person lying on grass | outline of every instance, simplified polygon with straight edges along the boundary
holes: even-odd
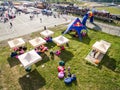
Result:
[[[35,48],[35,49],[38,54],[43,53],[49,49],[43,45],[38,46],[40,47]]]

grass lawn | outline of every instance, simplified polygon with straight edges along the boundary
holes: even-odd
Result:
[[[115,7],[100,7],[95,9],[100,10],[104,10],[108,11],[113,14],[120,14],[120,9]]]
[[[45,45],[49,47],[49,51],[45,53],[47,54],[42,54],[43,60],[33,65],[32,66],[32,71],[29,73],[30,77],[26,78],[27,73],[25,72],[24,68],[20,66],[20,64],[19,60],[12,58],[9,57],[11,51],[10,50],[9,46],[7,45],[7,41],[4,41],[0,43],[1,47],[0,48],[0,90],[51,90],[120,90],[120,73],[115,71],[120,71],[120,37],[109,35],[98,31],[90,30],[89,29],[88,36],[88,37],[83,38],[82,42],[80,42],[78,38],[73,38],[72,35],[68,34],[64,35],[70,40],[69,44],[70,46],[64,51],[62,53],[59,57],[55,56],[54,58],[51,58],[49,52],[51,48],[54,50],[60,49],[53,43],[49,43]],[[89,52],[92,46],[97,40],[101,40],[101,39],[105,40],[111,43],[112,44],[108,51],[101,62],[99,67],[96,67],[92,65],[87,63],[84,59]],[[65,85],[63,80],[58,79],[57,74],[58,74],[57,69],[59,60],[64,60],[66,64],[65,67],[67,68],[69,65],[71,68],[71,73],[75,73],[77,77],[77,81],[69,85]],[[62,25],[49,29],[55,31],[55,33],[54,37],[61,35],[61,31],[65,30],[67,28],[63,25]],[[38,32],[25,36],[23,36],[23,39],[27,41],[37,36],[40,36]],[[32,47],[28,42],[26,45],[27,46],[29,50],[34,47]],[[44,69],[40,66],[45,65]]]

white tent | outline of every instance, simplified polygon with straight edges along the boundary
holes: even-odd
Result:
[[[93,64],[97,66],[101,61],[107,51],[111,45],[111,44],[103,40],[99,41],[96,41],[94,45],[93,43],[92,49],[93,48],[90,52],[86,57],[85,59]]]
[[[55,38],[53,38],[53,41],[57,44],[61,45],[65,44],[69,42],[69,41],[70,40],[65,37],[61,35],[62,36],[59,36]]]
[[[39,37],[36,38],[31,40],[29,40],[30,44],[34,47],[37,47],[46,43],[46,42],[43,38]]]
[[[12,48],[18,47],[24,45],[25,43],[23,39],[22,38],[18,38],[10,41],[8,41],[9,46]]]
[[[49,30],[45,30],[39,33],[41,34],[41,35],[45,37],[48,37],[53,35],[54,33],[54,32]]]
[[[101,40],[102,41],[97,41],[92,47],[97,50],[104,54],[106,53],[108,49],[111,45],[111,44],[105,41]]]
[[[25,68],[27,68],[33,64],[43,59],[42,58],[42,57],[37,54],[35,50],[32,50],[30,51],[18,56],[18,58],[24,67]]]

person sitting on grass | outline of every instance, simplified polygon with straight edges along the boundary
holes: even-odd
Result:
[[[19,47],[17,47],[13,48],[14,51],[18,51],[19,49]]]
[[[82,30],[81,33],[82,37],[85,37],[87,34],[85,30]]]
[[[20,55],[24,53],[23,47],[19,47],[18,54],[19,52],[19,56]]]
[[[41,46],[39,47],[41,50],[41,52],[47,51],[49,49],[43,45],[39,45]]]
[[[13,57],[18,57],[18,55],[20,55],[24,53],[27,49],[27,47],[23,46],[24,47],[20,46],[22,47],[17,47],[13,48],[14,52],[12,52],[10,56]]]
[[[76,31],[74,36],[73,34],[73,37],[77,37],[78,38],[79,37],[77,32]]]
[[[45,37],[44,40],[48,41],[49,39],[49,37]]]
[[[42,53],[48,50],[48,48],[43,45],[38,46],[40,47],[35,48],[35,51],[38,53]]]
[[[60,46],[61,51],[62,50],[65,50],[65,47],[64,46]]]
[[[18,55],[19,54],[15,51],[13,52],[11,52],[10,57],[14,57]]]
[[[41,54],[41,50],[37,47],[36,46],[35,51],[40,55]]]
[[[46,42],[52,42],[52,37],[45,37],[44,40],[45,38]]]
[[[58,56],[60,56],[61,52],[62,51],[58,50],[54,53]]]

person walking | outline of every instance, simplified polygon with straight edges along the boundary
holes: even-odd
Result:
[[[44,26],[44,30],[47,30],[46,26]]]
[[[13,26],[12,22],[10,22],[10,28],[14,27]]]
[[[42,23],[42,18],[40,18],[40,23]]]

